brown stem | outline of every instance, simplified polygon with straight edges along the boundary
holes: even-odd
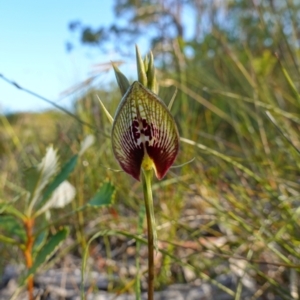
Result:
[[[34,242],[33,229],[34,223],[34,219],[29,218],[24,221],[25,230],[26,232],[27,240],[24,251],[25,260],[27,269],[31,268],[33,264],[32,254],[32,250]],[[33,293],[34,283],[33,279],[33,275],[30,275],[28,279],[28,294],[29,300],[34,300]]]

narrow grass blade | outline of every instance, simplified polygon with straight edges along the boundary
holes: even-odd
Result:
[[[293,147],[300,155],[300,149],[298,149],[298,147],[293,143],[288,134],[288,133],[285,132],[279,125],[273,116],[269,111],[266,111],[266,114],[270,120],[274,125],[277,129],[282,135]]]
[[[180,140],[185,143],[190,145],[198,147],[198,148],[207,152],[217,157],[218,157],[231,164],[238,168],[253,178],[257,181],[261,181],[261,179],[258,175],[254,174],[251,170],[227,156],[215,150],[209,148],[204,145],[200,144],[188,139],[181,137]]]
[[[97,97],[100,103],[100,105],[109,121],[112,126],[114,120],[113,118],[108,111],[101,100],[97,94]]]

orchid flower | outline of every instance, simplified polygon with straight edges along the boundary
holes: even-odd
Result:
[[[117,109],[114,120],[110,115],[99,98],[102,107],[112,124],[112,136],[111,136],[113,152],[122,169],[127,173],[137,180],[140,180],[141,168],[143,172],[143,188],[147,220],[148,244],[148,299],[153,300],[154,296],[154,247],[158,250],[154,213],[153,201],[151,183],[153,169],[159,181],[164,177],[176,158],[179,150],[179,136],[176,124],[166,105],[157,95],[158,91],[156,80],[152,53],[142,61],[138,48],[136,46],[136,52],[138,75],[138,81],[134,82],[130,85],[128,80],[120,71],[117,67],[113,65],[118,84],[123,97]],[[140,299],[140,294],[139,280],[137,277],[136,286],[137,299]]]
[[[155,77],[152,52],[149,59],[142,61],[137,47],[137,60],[139,81],[136,81],[130,86],[125,76],[114,66],[115,72],[120,89],[123,96],[115,115],[112,131],[112,146],[115,157],[124,171],[139,181],[141,168],[145,170],[154,169],[156,176],[159,180],[163,178],[173,163],[178,153],[179,147],[179,135],[175,121],[164,102],[156,95],[157,87]]]

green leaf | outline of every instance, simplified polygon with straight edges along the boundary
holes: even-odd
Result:
[[[41,201],[39,205],[39,208],[43,207],[46,203],[49,198],[53,192],[69,175],[74,169],[77,163],[78,159],[78,155],[74,155],[61,169],[59,173],[57,174],[53,180],[48,186],[43,194],[42,200]]]
[[[22,247],[22,245],[14,239],[0,234],[0,241],[3,245],[4,242],[4,244],[8,244],[19,245],[17,246]]]
[[[42,160],[38,165],[35,170],[33,168],[29,172],[32,174],[28,174],[27,177],[33,176],[34,180],[33,183],[29,181],[30,193],[31,193],[30,202],[31,202],[28,210],[29,215],[30,214],[34,206],[40,198],[41,194],[43,190],[50,181],[55,174],[57,170],[58,166],[58,160],[57,151],[51,146],[48,147],[45,155]]]
[[[69,233],[69,229],[65,228],[56,233],[56,234],[49,238],[48,242],[44,245],[38,253],[36,257],[33,265],[29,270],[27,275],[25,279],[29,278],[28,277],[36,272],[38,268],[42,266],[54,253],[58,248],[62,242],[66,239]]]
[[[38,169],[37,167],[33,167],[29,168],[24,171],[25,183],[26,190],[30,192],[31,194],[33,193],[39,178],[39,174]]]
[[[37,212],[36,210],[35,217],[36,217],[48,211],[52,208],[60,208],[64,207],[68,204],[74,199],[76,194],[76,190],[74,186],[70,184],[67,180],[65,180],[55,189],[51,196],[45,203]]]
[[[7,202],[1,202],[0,205],[0,216],[3,212],[4,213],[11,215],[20,219],[23,220],[25,217],[23,213],[19,211]]]
[[[26,239],[26,233],[24,229],[18,220],[12,216],[8,215],[1,215],[0,218],[0,228],[3,233],[10,238],[17,238],[19,241],[24,242]]]
[[[111,205],[113,201],[115,193],[115,187],[109,182],[105,182],[107,183],[104,183],[94,196],[88,203],[88,206],[96,207],[100,207],[107,206]]]
[[[36,253],[40,251],[40,250],[45,244],[46,243],[49,231],[48,228],[44,230],[45,231],[40,232],[38,236],[36,237],[33,248],[33,252]]]

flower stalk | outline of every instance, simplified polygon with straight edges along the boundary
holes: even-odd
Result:
[[[148,299],[153,299],[154,295],[154,280],[155,276],[154,255],[154,247],[157,251],[157,236],[155,223],[154,210],[152,192],[152,188],[151,183],[153,174],[152,170],[143,170],[143,189],[146,212],[147,224],[148,248]]]
[[[164,177],[176,158],[179,148],[179,134],[173,117],[165,104],[158,96],[158,87],[155,74],[154,61],[152,53],[143,60],[142,59],[138,47],[136,47],[136,57],[138,81],[134,82],[130,85],[127,79],[116,66],[113,66],[116,77],[122,96],[122,98],[113,120],[112,135],[112,147],[114,155],[123,170],[139,182],[141,170],[142,174],[143,191],[146,211],[148,240],[148,300],[153,300],[154,294],[154,280],[155,276],[154,257],[154,249],[158,250],[151,182],[153,175],[153,169],[158,180],[160,180]],[[110,120],[112,120],[105,108],[104,110]]]
[[[30,218],[29,218],[24,221],[24,228],[25,226],[27,240],[25,248],[23,251],[25,259],[27,269],[29,270],[32,266],[33,264],[32,251],[34,243],[33,229],[34,225],[34,219]],[[33,275],[29,275],[28,280],[27,287],[29,300],[33,300],[34,298],[33,294],[34,288],[34,284]]]

